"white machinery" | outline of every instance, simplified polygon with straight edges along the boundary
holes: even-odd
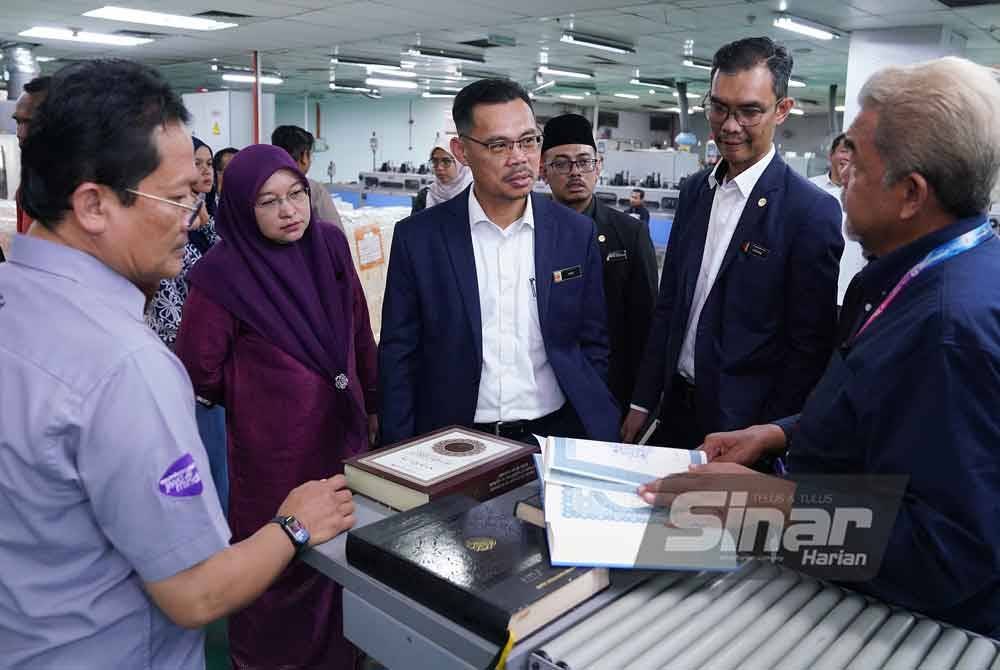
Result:
[[[1000,668],[1000,649],[995,641],[891,607],[865,597],[765,563],[752,563],[729,575],[671,572],[658,574],[535,650],[527,666],[535,670],[686,670],[696,668],[719,670],[768,669],[783,670],[884,669],[888,670]]]
[[[604,163],[602,172],[612,184],[617,185],[610,181],[619,173],[628,174],[629,180],[623,186],[637,185],[644,188],[639,182],[651,175],[658,175],[662,189],[676,186],[681,179],[698,171],[700,167],[697,154],[686,152],[655,150],[624,151],[608,150],[603,155]]]

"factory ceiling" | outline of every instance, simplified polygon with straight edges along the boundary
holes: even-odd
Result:
[[[493,73],[512,77],[531,88],[550,81],[557,82],[537,92],[542,99],[570,95],[585,105],[599,99],[602,108],[647,110],[671,106],[676,99],[673,90],[644,84],[663,80],[686,81],[693,96],[705,93],[708,71],[683,64],[708,60],[719,45],[745,36],[768,35],[787,45],[795,59],[794,77],[806,85],[793,91],[807,112],[824,113],[830,84],[844,88],[851,31],[912,26],[943,26],[966,40],[966,56],[985,65],[1000,63],[1000,7],[993,5],[950,8],[937,0],[684,0],[627,4],[635,0],[234,0],[173,0],[169,3],[146,0],[3,0],[0,4],[0,41],[37,43],[37,55],[53,59],[42,66],[50,72],[66,60],[111,55],[137,59],[158,66],[179,90],[220,89],[222,69],[212,70],[211,65],[249,67],[251,50],[260,50],[264,69],[282,77],[283,84],[264,88],[279,94],[331,97],[330,78],[340,86],[363,88],[365,78],[402,79],[394,67],[369,72],[356,61],[401,65],[417,89],[380,88],[382,95],[415,96],[427,90],[448,93],[468,79]],[[209,33],[82,16],[111,1],[129,8],[209,17],[238,26]],[[31,27],[50,27],[102,33],[155,33],[149,43],[134,47],[97,46],[19,35]],[[840,39],[822,40],[774,27],[774,21],[783,11],[841,33]],[[469,61],[439,59],[440,54],[471,56]],[[558,71],[592,74],[591,78],[571,77]],[[599,47],[580,44],[589,40]]]

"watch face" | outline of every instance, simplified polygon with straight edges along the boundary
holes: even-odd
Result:
[[[310,536],[309,532],[305,528],[295,517],[289,517],[286,523],[286,527],[294,537],[297,543],[305,545],[304,544],[308,543]]]

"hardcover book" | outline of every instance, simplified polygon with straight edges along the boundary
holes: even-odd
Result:
[[[449,496],[349,532],[346,544],[347,561],[353,566],[501,646],[510,635],[518,641],[604,589],[609,585],[609,571],[602,568],[553,567],[549,561],[545,531],[514,518],[508,498],[481,503],[467,496]]]
[[[531,455],[539,451],[536,447],[457,426],[452,426],[403,443],[387,447],[346,460],[344,472],[350,489],[399,510],[405,511],[446,495],[463,494],[481,501],[490,499],[534,479],[537,475]]]

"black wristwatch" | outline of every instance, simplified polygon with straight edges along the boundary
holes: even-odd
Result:
[[[296,556],[300,554],[308,545],[310,538],[310,533],[295,517],[290,515],[286,516],[278,515],[273,518],[272,522],[277,524],[281,527],[292,543],[295,549]]]

